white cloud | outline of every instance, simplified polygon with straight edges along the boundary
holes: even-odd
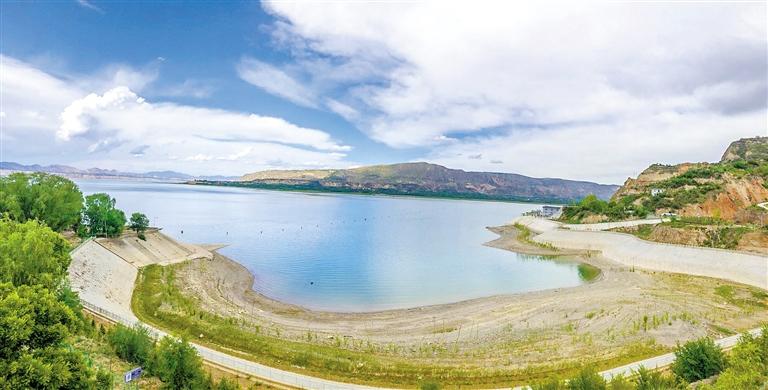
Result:
[[[191,97],[199,99],[210,97],[214,90],[213,86],[208,83],[197,80],[188,79],[181,83],[162,88],[157,91],[159,95],[171,97]]]
[[[53,76],[26,63],[3,55],[0,77],[3,87],[3,138],[6,142],[6,158],[24,162],[69,163],[82,167],[94,166],[136,171],[144,169],[155,170],[159,167],[200,174],[236,174],[263,168],[339,166],[344,163],[349,147],[334,140],[325,131],[297,126],[280,118],[165,102],[150,102],[126,86],[113,87],[103,92],[86,92],[81,86],[90,85],[97,79],[119,79],[119,77],[85,77],[77,79],[66,79]]]
[[[77,3],[81,6],[100,13],[104,13],[104,11],[99,7],[95,5],[90,1],[86,0],[77,0]]]
[[[96,125],[91,122],[93,115],[105,110],[115,108],[124,110],[129,105],[140,105],[144,103],[144,99],[139,97],[127,87],[117,87],[106,92],[102,96],[92,93],[81,99],[77,99],[67,106],[61,114],[61,125],[57,134],[59,138],[66,141],[71,139],[71,137],[81,135],[86,133]]]
[[[623,183],[628,176],[634,177],[651,163],[659,162],[670,163],[713,161],[719,160],[726,146],[737,138],[755,136],[755,124],[765,120],[765,113],[754,112],[736,117],[725,117],[715,114],[702,115],[691,118],[678,113],[668,112],[654,116],[634,118],[619,125],[609,124],[587,124],[554,128],[537,128],[523,129],[496,136],[481,137],[461,142],[457,142],[436,150],[424,159],[436,163],[473,170],[513,172],[536,177],[559,177],[608,183]]]
[[[555,133],[569,134],[574,157],[595,166],[580,167],[595,179],[614,179],[637,172],[621,171],[600,161],[618,161],[626,151],[620,147],[602,150],[603,160],[580,154],[597,150],[589,146],[606,139],[635,140],[648,145],[664,141],[666,133],[675,134],[680,150],[696,145],[708,149],[723,149],[730,139],[766,133],[766,95],[768,90],[766,4],[690,3],[559,3],[555,6],[523,2],[418,2],[312,3],[278,1],[265,3],[265,9],[277,18],[273,33],[276,42],[294,55],[295,61],[285,65],[295,79],[306,80],[312,96],[331,96],[324,105],[349,120],[375,140],[396,148],[430,147],[432,156],[447,156],[458,148],[485,147],[502,151],[487,140],[508,140],[504,145],[513,151],[522,127],[528,129],[526,141],[547,144]],[[548,162],[540,148],[525,149],[553,176],[581,175],[574,166]],[[493,166],[516,171],[527,169],[522,160],[499,155],[492,158],[506,163]],[[644,153],[643,166],[671,157],[652,148]],[[486,159],[443,159],[458,167],[471,167]],[[337,69],[348,68],[359,72],[328,72],[328,64]],[[479,149],[465,155],[491,155]]]
[[[68,140],[74,135],[83,135],[89,132],[106,131],[124,139],[166,139],[186,137],[195,137],[217,142],[268,142],[289,144],[326,151],[350,151],[349,146],[339,144],[332,140],[329,134],[318,130],[299,127],[279,118],[221,110],[180,105],[172,103],[149,103],[126,87],[116,87],[101,95],[91,94],[70,104],[61,114],[61,125],[58,134],[61,139]]]
[[[261,88],[270,93],[287,99],[299,105],[310,107],[317,107],[313,94],[298,81],[293,78],[283,71],[271,65],[251,58],[243,58],[237,66],[237,71],[240,77],[249,83]]]

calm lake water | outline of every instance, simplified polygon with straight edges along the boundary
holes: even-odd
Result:
[[[580,276],[577,263],[557,262],[488,247],[481,244],[498,237],[484,227],[499,225],[539,205],[510,203],[399,197],[295,193],[248,189],[137,182],[93,181],[80,180],[79,184],[84,194],[107,192],[117,199],[117,206],[129,214],[135,211],[146,213],[153,226],[163,227],[163,232],[179,240],[197,243],[228,243],[221,253],[243,264],[255,275],[254,290],[272,298],[314,309],[341,311],[367,311],[453,302],[492,295],[574,286],[585,283]]]

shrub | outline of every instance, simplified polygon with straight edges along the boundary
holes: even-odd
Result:
[[[679,346],[675,352],[676,359],[672,366],[672,371],[677,375],[688,382],[692,382],[708,378],[721,372],[725,367],[725,357],[720,347],[716,346],[711,338],[704,338],[688,342],[682,346]]]
[[[438,390],[441,388],[439,383],[432,381],[426,381],[428,382],[424,382],[419,386],[420,390]]]
[[[623,375],[619,374],[611,378],[608,388],[611,390],[634,390],[635,386],[627,379]]]
[[[109,390],[113,389],[114,383],[114,377],[111,372],[105,370],[99,369],[96,374],[96,388],[100,390]]]
[[[763,333],[758,337],[754,337],[747,333],[741,336],[737,344],[733,349],[729,361],[729,366],[717,379],[716,383],[711,387],[717,390],[734,389],[756,389],[768,382],[768,327],[763,327]]]
[[[215,388],[217,390],[235,390],[240,389],[240,386],[235,382],[226,378],[221,378],[219,382],[217,384]]]
[[[565,388],[560,380],[555,378],[550,379],[537,383],[531,386],[531,390],[560,390]]]
[[[154,341],[150,335],[148,329],[140,325],[131,328],[118,324],[108,333],[108,341],[115,351],[116,355],[127,361],[143,366],[147,366],[154,348]]]
[[[208,381],[202,369],[202,361],[196,350],[185,340],[179,340],[169,337],[164,337],[160,342],[157,347],[153,369],[157,375],[164,383],[164,388],[171,389],[197,389],[202,387],[206,387]]]
[[[637,390],[661,390],[684,389],[688,387],[684,384],[679,382],[676,378],[663,375],[659,372],[648,371],[645,367],[641,367],[635,374],[636,375],[635,382]]]
[[[605,379],[597,373],[595,369],[590,367],[585,367],[574,377],[569,380],[567,386],[568,390],[604,390],[607,388]]]

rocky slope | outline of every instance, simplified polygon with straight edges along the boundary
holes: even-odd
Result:
[[[636,179],[630,178],[624,184],[612,197],[614,201],[631,199],[634,204],[646,206],[650,212],[662,213],[671,212],[681,216],[700,217],[711,217],[733,222],[755,222],[760,210],[755,210],[755,206],[759,203],[768,201],[768,137],[757,137],[735,141],[728,147],[721,160],[716,163],[687,163],[676,165],[667,165],[655,164],[646,169]]]
[[[239,181],[239,185],[267,188],[348,192],[435,196],[466,198],[567,202],[583,198],[590,193],[604,199],[608,199],[619,186],[551,178],[533,178],[517,174],[484,172],[470,172],[448,168],[438,165],[420,162],[362,167],[353,169],[325,170],[262,171],[245,175]]]
[[[628,179],[612,198],[612,202],[633,205],[654,214],[672,213],[678,215],[681,219],[652,227],[628,229],[628,232],[653,241],[734,249],[768,254],[768,210],[757,205],[768,201],[768,136],[737,140],[728,147],[718,163],[688,163],[676,165],[652,165],[635,178]]]
[[[741,160],[768,160],[768,137],[756,137],[754,138],[747,138],[734,141],[726,150],[721,158],[721,162]]]

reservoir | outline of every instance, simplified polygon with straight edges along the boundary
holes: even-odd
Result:
[[[541,206],[532,204],[423,198],[286,192],[239,188],[128,181],[77,180],[84,195],[100,192],[110,193],[128,218],[135,210],[148,215],[152,226],[162,227],[164,233],[182,241],[194,243],[227,243],[219,252],[246,266],[255,275],[254,290],[271,298],[317,310],[342,311],[369,311],[447,303],[488,296],[576,286],[584,283],[577,262],[554,261],[484,246],[485,242],[497,238],[485,228],[503,224],[524,212]]]

